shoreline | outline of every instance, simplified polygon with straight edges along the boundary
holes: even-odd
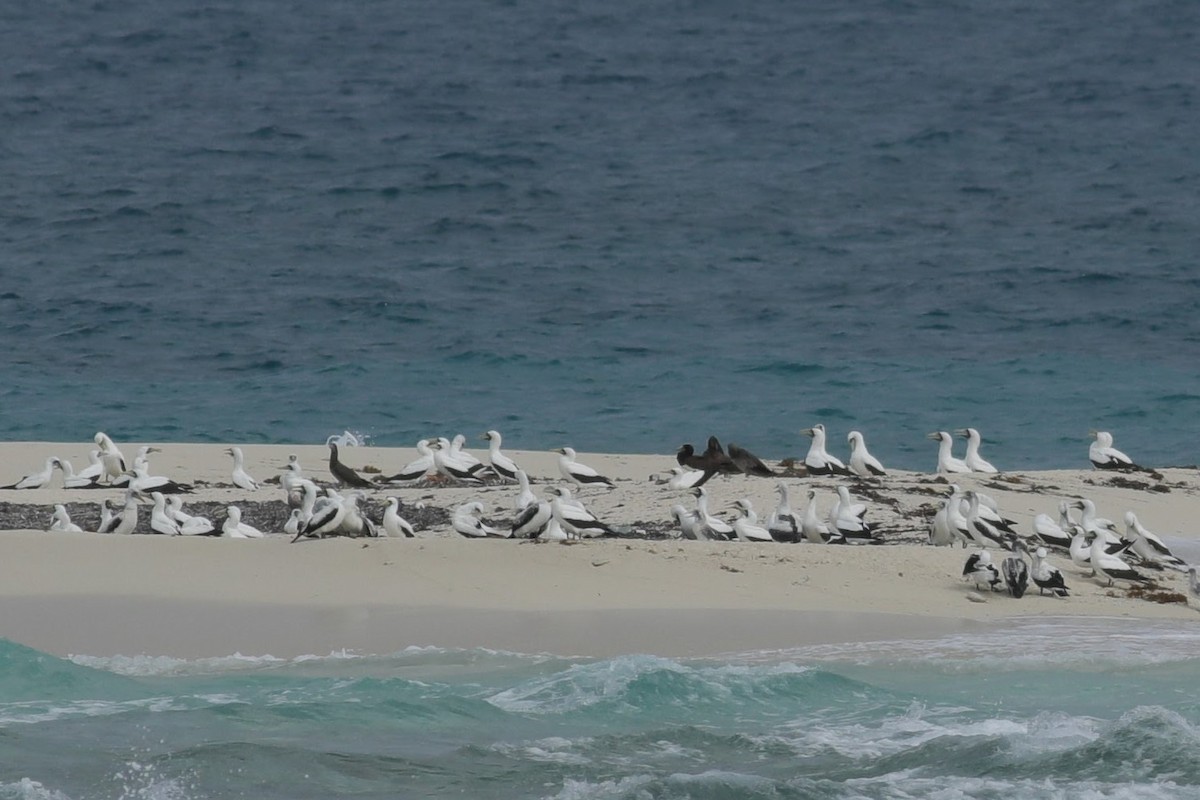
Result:
[[[345,650],[392,652],[411,646],[473,647],[586,656],[638,652],[667,656],[695,656],[816,644],[933,636],[1026,617],[1130,617],[1200,624],[1195,607],[1133,599],[1082,574],[1065,555],[1052,556],[1072,590],[1069,598],[988,594],[976,603],[960,577],[967,550],[911,544],[856,546],[597,538],[571,544],[462,539],[446,525],[419,531],[416,539],[324,539],[291,543],[280,534],[253,542],[204,537],[116,536],[0,530],[0,636],[58,655],[297,656]],[[1173,542],[1200,548],[1200,533],[1188,528],[1200,515],[1200,483],[1194,470],[1167,470],[1162,480],[1142,489],[1147,478],[1074,471],[955,477],[992,493],[1023,535],[1030,533],[1033,513],[1052,514],[1062,497],[1088,496],[1113,519],[1133,508],[1146,526]],[[809,487],[825,509],[838,483],[850,485],[891,541],[920,541],[929,508],[946,493],[947,481],[926,473],[896,473],[878,481],[855,482],[834,478],[786,478],[795,511],[803,509]],[[669,521],[671,505],[695,500],[647,479],[675,464],[673,456],[580,454],[580,459],[615,479],[616,490],[586,489],[579,495],[600,518],[624,525]],[[281,500],[278,485],[248,492],[224,485],[232,463],[223,445],[165,445],[152,458],[154,473],[197,483],[187,501]],[[510,520],[516,487],[421,487],[371,490],[373,500],[397,494],[408,507],[419,501],[444,509],[479,498],[492,518]],[[292,452],[298,454],[310,475],[328,481],[323,446],[246,446],[246,467],[261,480],[274,474]],[[734,498],[750,497],[764,520],[774,506],[776,480],[735,477],[710,481],[713,511],[723,514]],[[57,475],[49,488],[0,491],[0,503],[42,504],[68,501],[94,503],[120,496],[120,489],[64,490]],[[51,454],[76,460],[84,444],[0,443],[0,464],[34,468]],[[341,460],[359,469],[370,463],[387,474],[416,455],[412,449],[346,448]],[[558,474],[554,454],[510,452],[536,478],[538,495]],[[1171,572],[1157,576],[1167,589],[1186,592],[1186,576]]]

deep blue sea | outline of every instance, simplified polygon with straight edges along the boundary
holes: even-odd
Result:
[[[421,436],[500,429],[509,448],[665,453],[714,433],[772,459],[804,454],[802,428],[824,421],[836,452],[857,427],[886,465],[933,470],[931,431],[972,425],[983,431],[986,457],[1002,469],[1085,467],[1089,428],[1112,430],[1118,446],[1144,465],[1197,464],[1200,338],[1200,5],[1192,0],[913,0],[714,2],[432,2],[11,0],[0,5],[0,440],[88,441],[100,429],[121,441],[317,442],[349,428],[382,445],[410,445]],[[0,798],[428,797],[610,799],[757,798],[1144,800],[1200,797],[1200,644],[1193,630],[1111,623],[885,647],[750,654],[686,663],[633,654],[609,660],[417,648],[286,661],[221,653],[194,663],[142,656],[61,659],[0,642]]]
[[[340,653],[289,660],[232,656],[188,661],[150,656],[59,659],[0,640],[0,798],[11,800],[262,798],[549,798],[553,800],[1013,800],[1194,800],[1200,793],[1199,633],[1170,624],[1123,620],[1045,622],[929,640],[802,648],[683,662],[639,654],[602,659],[413,647],[374,657]]]
[[[1117,445],[1146,465],[1195,464],[1200,388],[1200,112],[1200,6],[1191,0],[756,2],[321,2],[313,0],[226,2],[13,0],[0,11],[0,438],[86,441],[100,428],[119,440],[318,442],[349,427],[384,445],[410,445],[422,435],[500,428],[509,447],[664,453],[713,433],[774,459],[804,454],[802,428],[824,421],[838,446],[858,427],[886,465],[931,470],[936,457],[926,432],[972,425],[984,432],[986,456],[1003,469],[1085,467],[1089,428],[1113,430]]]

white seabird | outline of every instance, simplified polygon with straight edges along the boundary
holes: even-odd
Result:
[[[477,483],[482,482],[477,473],[483,469],[483,465],[478,462],[472,464],[455,457],[452,445],[449,440],[444,437],[439,437],[432,449],[435,469],[441,475],[453,480]]]
[[[710,538],[728,540],[735,537],[735,533],[731,524],[709,513],[708,508],[708,497],[707,490],[703,487],[696,487],[692,491],[696,499],[696,513],[701,522],[712,535]]]
[[[80,526],[72,522],[64,504],[56,504],[48,530],[55,532],[69,532],[80,533],[84,531]]]
[[[519,490],[518,494],[514,501],[514,510],[521,512],[530,505],[539,502],[536,496],[532,491],[528,477],[524,470],[518,468],[515,473],[518,484]]]
[[[41,488],[50,482],[58,460],[54,456],[46,459],[43,470],[25,476],[20,480],[10,485],[4,486],[0,486],[0,489],[36,489]]]
[[[805,539],[813,544],[822,544],[829,543],[833,537],[830,527],[819,519],[815,489],[809,489],[807,493],[808,501],[801,523],[801,529]]]
[[[969,470],[973,472],[993,474],[999,472],[994,466],[979,455],[979,449],[981,442],[981,436],[975,428],[965,428],[954,431],[957,435],[967,439],[967,447],[965,456],[963,460]]]
[[[964,460],[956,458],[952,454],[953,439],[947,431],[939,431],[927,434],[927,438],[939,441],[938,459],[936,472],[940,474],[967,473],[971,471]]]
[[[1073,523],[1070,517],[1070,508],[1066,501],[1059,501],[1059,520],[1057,524],[1049,515],[1042,513],[1036,515],[1033,522],[1034,535],[1046,545],[1069,550],[1071,541],[1070,527]]]
[[[1193,566],[1188,566],[1189,584],[1189,588],[1192,594],[1197,597],[1200,597],[1200,578],[1197,573],[1197,567]]]
[[[1071,506],[1081,511],[1080,524],[1088,534],[1099,536],[1104,543],[1107,552],[1112,553],[1126,549],[1131,543],[1123,540],[1113,520],[1096,516],[1096,508],[1094,502],[1086,497],[1074,501]]]
[[[165,535],[181,535],[181,530],[179,525],[167,511],[165,497],[161,492],[155,491],[150,494],[154,503],[150,519],[150,527],[153,532]]]
[[[452,460],[466,465],[468,471],[477,478],[482,480],[488,472],[488,466],[471,453],[465,450],[466,437],[462,434],[456,434],[450,442],[449,454]]]
[[[1185,569],[1187,565],[1183,560],[1174,555],[1161,539],[1142,525],[1133,511],[1127,511],[1123,517],[1126,524],[1126,533],[1125,540],[1132,542],[1129,549],[1145,561],[1181,570]]]
[[[801,430],[801,433],[812,438],[812,442],[804,459],[804,463],[810,475],[846,475],[850,473],[841,461],[827,452],[825,447],[826,439],[826,432],[823,424],[819,423],[811,427]]]
[[[347,512],[346,504],[340,496],[334,493],[325,497],[325,502],[319,506],[314,503],[313,508],[308,520],[292,540],[293,543],[302,537],[312,537],[323,538],[326,534],[335,533],[339,530]]]
[[[671,513],[679,526],[682,538],[690,540],[708,540],[715,537],[710,536],[697,512],[688,510],[681,504],[672,505]]]
[[[79,479],[84,480],[99,481],[103,476],[104,468],[101,462],[99,450],[91,450],[88,455],[89,465],[74,475]]]
[[[301,508],[292,508],[291,512],[283,527],[283,533],[290,536],[297,536],[301,531],[304,524],[304,516]]]
[[[490,430],[483,434],[483,438],[489,442],[488,461],[492,470],[503,479],[510,481],[516,481],[519,468],[515,462],[501,451],[502,439],[501,434],[494,430]]]
[[[387,504],[382,521],[382,527],[389,537],[396,538],[415,538],[415,532],[411,524],[399,514],[400,500],[396,497],[392,496],[387,498]]]
[[[384,482],[408,482],[425,478],[430,471],[435,469],[435,458],[430,440],[422,439],[416,443],[415,448],[418,453],[418,457],[407,464],[397,473],[385,478]]]
[[[182,535],[220,535],[211,521],[204,516],[192,515],[183,510],[183,501],[179,495],[172,495],[166,499],[167,512],[178,525]]]
[[[483,522],[482,517],[484,510],[482,503],[475,501],[458,506],[454,511],[452,517],[452,525],[455,531],[466,538],[484,538],[488,537],[507,538],[512,534],[500,531],[489,526]]]
[[[550,501],[539,500],[535,497],[533,501],[522,508],[512,523],[511,528],[512,537],[526,539],[540,539],[553,519],[553,505]]]
[[[754,510],[750,500],[745,498],[735,501],[735,506],[740,513],[738,517],[734,519],[732,525],[737,538],[742,541],[753,542],[774,542],[773,538],[767,529],[758,524],[757,514]]]
[[[113,512],[109,505],[109,501],[106,497],[100,504],[99,521],[96,530],[97,533],[107,533],[113,518]]]
[[[132,492],[126,492],[126,497],[123,508],[118,512],[112,515],[107,524],[97,531],[101,533],[111,533],[119,535],[125,535],[132,534],[138,525],[138,503]]]
[[[594,468],[576,461],[576,451],[570,447],[563,447],[554,452],[559,453],[558,464],[561,475],[564,479],[581,487],[589,485],[603,485],[609,488],[615,488],[615,484],[609,479],[599,474]]]
[[[981,550],[970,555],[966,561],[962,572],[963,578],[975,584],[976,589],[980,589],[982,584],[986,584],[991,590],[995,591],[1001,582],[1000,574],[992,562],[990,553],[986,550]]]
[[[110,482],[122,476],[128,470],[123,456],[111,438],[103,432],[96,432],[94,439],[95,444],[99,447],[99,456],[103,469],[102,477]]]
[[[1069,553],[1073,564],[1077,567],[1086,575],[1093,575],[1095,571],[1091,564],[1091,551],[1089,541],[1089,534],[1080,524],[1073,524],[1070,529],[1072,537]]]
[[[679,491],[691,489],[702,483],[706,475],[704,471],[682,466],[675,466],[670,469],[668,473],[670,477],[665,481],[669,489]]]
[[[128,489],[136,494],[149,495],[156,491],[164,493],[190,493],[192,489],[191,485],[177,483],[171,479],[161,476],[150,476],[144,467],[136,466],[128,472],[130,478]]]
[[[552,513],[566,533],[578,537],[596,537],[613,533],[612,529],[584,507],[580,501],[573,497],[570,489],[564,486],[548,487],[548,492],[553,495],[551,502]]]
[[[57,467],[63,472],[63,489],[73,489],[98,488],[102,485],[98,481],[98,471],[91,475],[85,475],[81,473],[75,473],[70,461],[63,459],[55,459]],[[98,459],[95,466],[99,467]]]
[[[767,529],[776,541],[791,543],[797,542],[802,534],[800,519],[790,507],[787,485],[782,481],[776,483],[775,491],[779,494],[779,500],[768,521]]]
[[[969,535],[972,535],[975,544],[983,545],[994,544],[1005,549],[1011,549],[1010,538],[1014,534],[999,527],[981,514],[981,507],[977,493],[969,490],[965,495],[968,502],[968,510],[965,516],[968,526]]]
[[[244,468],[244,460],[243,453],[240,447],[230,447],[225,452],[233,457],[234,463],[233,470],[231,475],[232,483],[237,487],[248,491],[257,490],[259,487],[258,482],[249,475]]]
[[[871,526],[865,522],[865,505],[853,503],[845,486],[837,486],[839,500],[831,507],[828,517],[828,524],[832,537],[830,541],[834,543],[850,543],[857,544],[878,543],[882,541],[881,537],[872,531]]]
[[[1096,469],[1107,470],[1142,470],[1129,456],[1113,447],[1113,438],[1111,433],[1106,431],[1090,431],[1089,435],[1095,440],[1089,447],[1089,460]]]
[[[264,538],[263,532],[252,526],[241,521],[241,511],[239,507],[232,505],[227,507],[227,517],[222,526],[222,532],[225,537],[239,539]]]
[[[1039,547],[1035,552],[1031,576],[1034,582],[1039,588],[1039,596],[1048,589],[1053,596],[1068,597],[1068,588],[1060,570],[1046,561],[1047,552],[1045,548]]]
[[[928,531],[928,540],[930,545],[939,547],[946,546],[952,546],[959,538],[950,527],[949,518],[950,499],[941,500],[937,510],[931,519]]]
[[[362,492],[350,492],[343,499],[346,511],[338,531],[352,537],[377,537],[378,533],[375,524],[369,517],[363,514],[359,504],[363,498]]]
[[[1130,582],[1147,582],[1151,579],[1138,572],[1116,555],[1108,553],[1100,536],[1092,534],[1090,550],[1090,563],[1097,576],[1102,578],[1106,581],[1108,586],[1112,586],[1115,580],[1122,580]]]
[[[863,434],[855,429],[847,433],[847,439],[851,446],[851,452],[849,462],[849,470],[860,477],[883,476],[886,472],[880,462],[868,452]]]

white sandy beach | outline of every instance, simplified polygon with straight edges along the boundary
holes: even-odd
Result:
[[[1122,587],[1107,588],[1074,567],[1065,555],[1054,557],[1072,591],[1069,598],[1040,597],[1035,590],[1018,600],[996,592],[975,603],[961,578],[964,550],[911,544],[868,547],[600,539],[566,545],[461,538],[448,525],[405,539],[250,540],[0,531],[0,636],[54,653],[200,655],[327,653],[333,651],[392,652],[408,646],[431,645],[599,655],[623,652],[694,655],[824,642],[921,636],[1037,616],[1141,617],[1200,624],[1200,614],[1185,604],[1161,604],[1125,597]],[[1026,534],[1036,513],[1056,515],[1059,498],[1090,497],[1102,515],[1119,521],[1127,509],[1186,556],[1200,546],[1200,479],[1194,469],[1164,470],[1162,479],[1082,470],[962,476],[962,486],[983,486]],[[693,504],[693,499],[648,479],[674,465],[674,456],[580,454],[580,459],[617,481],[617,489],[585,489],[580,496],[601,519],[621,527],[668,520],[673,503]],[[229,486],[230,459],[224,445],[166,444],[151,459],[153,473],[198,484],[190,500],[282,500],[278,484],[251,493]],[[920,532],[947,484],[932,474],[895,473],[872,484],[892,504],[870,501],[868,517],[890,531]],[[380,488],[371,495],[448,508],[479,498],[494,521],[511,520],[514,487]],[[13,443],[0,445],[1,484],[15,481],[54,454],[85,466],[90,443]],[[317,481],[329,481],[325,446],[244,446],[247,470],[261,480],[276,474],[293,452]],[[709,483],[713,510],[722,512],[738,498],[750,497],[764,520],[775,504],[774,479],[719,477]],[[58,474],[44,490],[0,490],[0,503],[43,504],[48,522],[53,503],[117,501],[121,490],[63,490]],[[343,448],[342,461],[358,470],[369,465],[389,474],[416,456],[411,448]],[[797,512],[811,486],[825,510],[841,478],[787,478]],[[558,480],[554,453],[508,451],[541,484]],[[1164,589],[1186,593],[1186,575],[1170,571],[1157,575]],[[118,442],[128,457],[138,444]]]

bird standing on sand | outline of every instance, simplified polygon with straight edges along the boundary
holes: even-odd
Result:
[[[328,465],[330,473],[341,487],[370,488],[372,484],[349,467],[341,463],[339,459],[338,446],[331,437],[327,443],[330,450]]]
[[[109,436],[103,432],[96,432],[94,439],[95,444],[99,447],[100,453],[99,457],[103,468],[102,479],[106,479],[110,482],[120,477],[126,472],[127,468],[123,455]]]
[[[169,514],[166,505],[166,497],[160,492],[156,491],[151,494],[154,503],[150,519],[150,527],[153,532],[165,535],[181,535],[181,528],[174,518]]]
[[[264,538],[263,532],[252,526],[241,521],[241,509],[236,506],[228,506],[227,511],[227,518],[221,527],[224,537],[240,539]]]
[[[775,489],[780,498],[768,521],[767,529],[776,541],[791,543],[798,541],[801,535],[800,519],[790,507],[787,485],[782,481],[778,481]]]
[[[494,430],[489,430],[483,436],[489,443],[488,459],[491,469],[502,478],[508,481],[516,481],[519,468],[514,461],[501,451],[502,439],[501,434]]]
[[[80,533],[83,532],[82,528],[71,521],[69,514],[63,504],[55,504],[49,531],[54,531]]]
[[[986,550],[981,550],[970,555],[965,563],[962,573],[963,578],[974,583],[977,589],[982,589],[981,584],[985,584],[995,592],[1001,581],[999,573],[992,562],[990,553]]]
[[[511,532],[505,532],[492,528],[482,521],[484,510],[482,503],[475,501],[458,506],[454,511],[452,517],[452,525],[455,531],[466,538],[484,538],[488,537],[507,538],[511,536]]]
[[[415,532],[411,524],[399,514],[400,500],[395,496],[387,498],[387,504],[382,521],[383,529],[390,538],[415,538]]]
[[[42,487],[49,483],[58,460],[54,456],[46,459],[44,469],[38,472],[27,475],[15,483],[7,486],[0,487],[0,489],[37,489]]]
[[[977,429],[971,428],[965,428],[954,431],[957,435],[967,439],[967,449],[963,460],[970,471],[975,472],[991,474],[999,472],[992,464],[981,457],[979,453],[979,449],[981,442],[981,437]]]
[[[1004,576],[1007,588],[1011,596],[1015,598],[1021,598],[1029,586],[1029,567],[1023,556],[1028,554],[1024,546],[1019,540],[1015,546],[1015,554],[1004,559],[1001,565],[1001,571]]]
[[[927,434],[927,438],[938,441],[939,445],[937,467],[936,472],[940,474],[967,473],[971,471],[965,461],[957,458],[952,455],[953,440],[950,434],[944,430]]]
[[[849,461],[849,470],[859,477],[884,476],[886,472],[881,464],[867,449],[864,438],[862,433],[856,430],[852,430],[847,435],[847,439],[851,446],[851,453]]]
[[[737,539],[749,542],[773,542],[774,540],[770,532],[765,528],[758,524],[758,518],[749,499],[743,498],[734,502],[739,515],[732,523]]]
[[[383,479],[384,482],[406,482],[418,480],[425,477],[435,466],[435,459],[430,440],[422,439],[417,442],[415,447],[418,453],[418,457],[407,464],[398,472]]]
[[[232,483],[237,487],[249,491],[256,490],[259,488],[258,483],[248,474],[244,468],[244,459],[242,450],[238,447],[230,447],[225,452],[233,457],[234,463],[232,474]]]
[[[554,452],[559,453],[558,464],[560,472],[563,478],[579,487],[591,485],[601,485],[611,488],[615,488],[615,484],[609,479],[599,474],[594,468],[576,461],[576,451],[570,447],[563,447]]]
[[[1034,582],[1039,588],[1039,596],[1048,589],[1053,596],[1068,597],[1068,588],[1060,570],[1046,561],[1047,553],[1046,548],[1040,547],[1035,551],[1031,576]]]
[[[1127,563],[1119,557],[1106,551],[1103,539],[1100,535],[1093,534],[1089,553],[1091,565],[1096,575],[1106,581],[1108,586],[1112,587],[1116,580],[1123,580],[1129,582],[1150,582],[1149,578],[1136,571]]]
[[[1101,431],[1090,431],[1089,435],[1095,440],[1089,447],[1089,460],[1096,469],[1122,471],[1141,471],[1145,469],[1134,463],[1130,457],[1123,452],[1113,447],[1113,438],[1111,432]]]
[[[810,475],[846,475],[851,474],[841,461],[827,452],[826,447],[826,432],[823,424],[819,423],[809,428],[803,429],[801,433],[813,438],[804,460],[805,465]]]

